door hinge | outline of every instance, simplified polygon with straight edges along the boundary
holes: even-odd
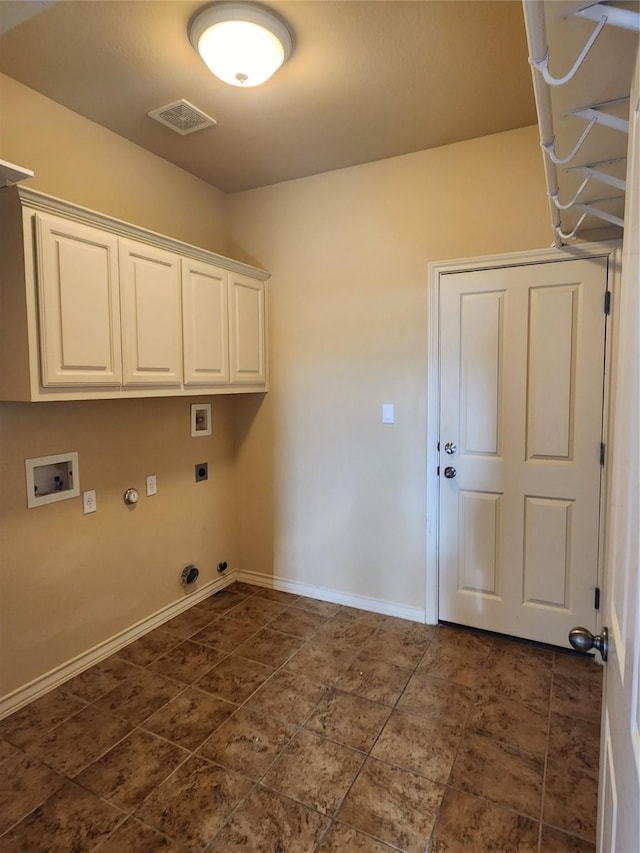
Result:
[[[594,606],[595,610],[599,610],[600,608],[600,588],[596,586],[595,590],[594,601]]]
[[[605,443],[601,442],[600,445],[600,465],[604,467],[605,461],[605,457],[606,447]]]
[[[607,290],[604,295],[604,311],[605,315],[609,315],[611,312],[611,291]]]

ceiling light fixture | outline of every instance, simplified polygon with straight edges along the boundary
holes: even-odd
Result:
[[[289,57],[293,49],[293,35],[285,20],[269,9],[251,2],[217,2],[205,8],[195,15],[189,26],[189,36],[191,43],[214,75],[226,83],[241,87],[257,86],[269,79],[273,74]]]

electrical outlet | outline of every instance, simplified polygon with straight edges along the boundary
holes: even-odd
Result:
[[[82,493],[83,501],[83,513],[88,514],[96,512],[97,508],[96,494],[96,490],[87,490]]]
[[[198,482],[204,481],[208,479],[208,463],[206,462],[195,464],[195,481]]]
[[[157,494],[157,482],[156,475],[150,475],[146,477],[146,496],[152,496]]]

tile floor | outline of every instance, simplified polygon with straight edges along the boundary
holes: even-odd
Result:
[[[594,852],[601,673],[596,663],[444,625],[436,628],[236,583],[189,610],[0,723],[0,851],[139,853],[198,851],[293,853],[316,851],[508,853]]]

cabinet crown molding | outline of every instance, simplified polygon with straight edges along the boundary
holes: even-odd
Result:
[[[249,276],[262,281],[268,280],[271,274],[267,271],[139,226],[49,195],[37,190],[20,186],[2,188],[3,193],[13,193],[19,198],[21,205],[37,211],[58,215],[68,220],[93,226],[121,237],[130,238],[146,244],[174,252],[182,256],[214,264],[224,269]]]

